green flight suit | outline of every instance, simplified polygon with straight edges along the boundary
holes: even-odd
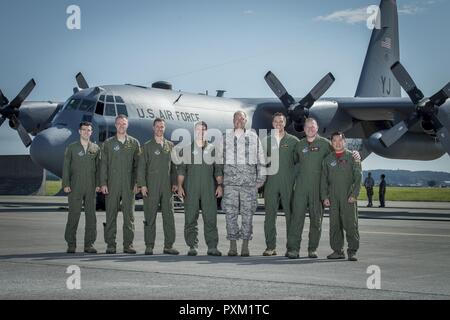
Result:
[[[358,214],[356,202],[352,204],[348,203],[349,196],[353,196],[356,200],[359,194],[362,174],[361,162],[354,160],[351,152],[346,149],[344,153],[339,159],[334,152],[327,156],[324,160],[322,165],[321,188],[321,200],[329,199],[331,204],[330,209],[330,244],[333,251],[342,252],[344,245],[344,236],[343,231],[345,231],[348,244],[348,252],[356,253],[359,247]]]
[[[171,141],[164,139],[162,145],[158,144],[153,138],[144,144],[142,150],[142,154],[139,161],[138,178],[138,186],[148,188],[148,196],[143,198],[144,206],[144,214],[145,218],[144,225],[144,237],[146,248],[154,248],[156,233],[156,217],[159,203],[161,206],[162,215],[163,221],[164,243],[164,248],[172,248],[176,234],[174,218],[173,201],[171,186],[176,184],[176,169],[171,158],[171,153],[174,146]]]
[[[264,229],[267,249],[274,250],[276,247],[276,221],[280,198],[286,221],[286,229],[287,235],[290,226],[291,206],[291,202],[295,178],[295,165],[298,159],[296,152],[296,146],[299,140],[294,136],[286,133],[278,145],[275,137],[269,136],[266,141],[266,155],[272,158],[272,163],[274,160],[272,156],[274,152],[278,152],[278,172],[272,175],[268,175],[264,189],[265,209],[265,214]]]
[[[223,165],[217,164],[211,161],[216,156],[213,144],[206,144],[202,149],[194,142],[190,146],[191,154],[189,164],[184,163],[176,167],[179,176],[185,176],[184,187],[186,196],[184,200],[185,214],[185,223],[184,234],[186,243],[190,248],[198,248],[198,224],[199,210],[201,205],[204,226],[204,233],[205,241],[209,249],[216,249],[218,242],[217,215],[217,201],[215,195],[216,186],[215,185],[215,177],[223,176]]]
[[[95,210],[96,192],[95,190],[98,185],[98,169],[100,153],[100,149],[96,144],[89,142],[86,151],[79,140],[71,144],[66,148],[64,158],[62,188],[70,187],[71,191],[68,195],[69,209],[67,222],[65,232],[65,239],[69,246],[76,246],[76,233],[80,217],[83,204],[85,212],[85,248],[94,244],[97,235],[96,222],[96,214]]]
[[[125,249],[133,244],[134,236],[134,213],[135,199],[134,188],[137,178],[137,172],[140,150],[139,140],[127,135],[124,143],[120,142],[115,136],[105,140],[102,146],[101,159],[100,182],[101,186],[107,185],[109,193],[105,198],[106,204],[106,222],[104,225],[104,233],[105,241],[109,247],[116,247],[117,219],[118,212],[120,208],[120,202],[122,202],[123,224],[123,245]]]
[[[323,159],[331,153],[332,149],[330,141],[322,137],[317,136],[312,143],[308,143],[306,138],[301,139],[297,144],[296,149],[296,153],[299,159],[299,171],[296,178],[292,206],[291,228],[289,231],[288,248],[295,252],[299,252],[306,213],[309,212],[310,222],[308,252],[317,251],[321,235],[321,230],[323,215],[323,208],[320,196],[320,186],[322,163]]]

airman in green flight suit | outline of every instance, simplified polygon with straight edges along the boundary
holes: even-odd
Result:
[[[99,190],[98,171],[100,152],[99,146],[89,140],[92,134],[92,124],[89,122],[81,122],[79,128],[80,140],[71,144],[66,148],[64,158],[62,187],[68,195],[69,208],[68,219],[65,231],[65,239],[68,244],[67,253],[75,253],[76,249],[76,233],[81,213],[82,206],[84,205],[85,215],[85,229],[84,252],[89,253],[97,253],[97,250],[93,246],[97,235],[95,206],[96,194]]]
[[[176,168],[171,158],[172,150],[174,146],[172,142],[164,138],[165,124],[164,119],[156,118],[153,123],[154,138],[146,142],[142,149],[142,154],[139,161],[138,176],[138,184],[141,188],[144,202],[144,236],[146,248],[145,255],[152,255],[154,247],[156,234],[156,217],[159,203],[161,206],[162,216],[163,220],[164,242],[163,253],[176,255],[180,253],[173,246],[176,234],[174,216],[172,192],[177,191],[176,180]]]
[[[266,249],[263,253],[263,256],[269,256],[276,255],[276,220],[280,199],[285,216],[287,233],[290,227],[291,203],[293,189],[295,178],[295,165],[298,159],[295,149],[299,140],[294,136],[289,134],[285,131],[286,121],[285,115],[281,113],[275,113],[273,116],[272,125],[275,130],[275,134],[268,136],[266,143],[266,155],[271,158],[271,169],[278,171],[274,174],[269,174],[264,188],[265,208],[265,217],[264,226],[266,245]]]
[[[359,194],[362,173],[360,160],[354,160],[351,152],[345,149],[345,137],[343,133],[337,132],[332,135],[331,140],[334,151],[325,158],[322,165],[321,186],[321,198],[325,206],[330,208],[330,243],[333,253],[326,257],[329,259],[342,259],[346,257],[343,252],[344,242],[344,231],[345,231],[348,247],[347,253],[349,261],[357,261],[356,253],[359,248],[358,213],[357,208],[357,198]]]
[[[104,141],[101,152],[100,181],[103,195],[105,193],[106,209],[106,223],[104,224],[105,238],[107,245],[106,253],[111,254],[116,253],[117,216],[121,204],[123,215],[123,243],[124,253],[135,254],[136,250],[133,247],[134,233],[134,215],[135,195],[138,191],[136,182],[137,176],[137,172],[140,150],[140,145],[138,140],[132,137],[127,134],[128,120],[125,115],[117,115],[115,122],[117,133],[116,135]]]
[[[323,159],[332,152],[332,147],[330,141],[318,135],[318,125],[316,120],[312,118],[307,118],[304,124],[304,130],[306,137],[302,139],[297,143],[296,152],[299,159],[299,172],[296,178],[292,207],[291,228],[289,231],[288,246],[288,257],[292,259],[299,259],[299,253],[306,212],[309,212],[310,221],[308,251],[308,258],[318,258],[317,251],[321,235],[323,214],[323,205],[320,198],[320,187],[322,164]],[[359,160],[360,156],[358,152],[354,150],[353,157]]]
[[[193,143],[184,150],[189,150],[189,156],[184,158],[185,161],[177,167],[178,179],[178,195],[184,199],[185,215],[185,226],[184,233],[186,243],[189,247],[188,255],[193,256],[197,256],[198,240],[198,230],[197,223],[199,215],[200,204],[204,223],[204,233],[205,241],[208,247],[207,254],[214,256],[221,256],[221,252],[217,248],[218,241],[217,218],[217,198],[222,197],[223,191],[222,187],[223,177],[223,165],[217,163],[215,160],[216,151],[213,144],[209,144],[206,140],[207,128],[207,124],[202,121],[195,124],[195,138]],[[217,187],[214,185],[217,181]]]

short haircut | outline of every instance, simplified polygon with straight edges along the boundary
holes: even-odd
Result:
[[[286,117],[286,115],[280,112],[276,112],[272,117],[272,121],[277,117],[281,116],[282,117],[286,120],[287,120]]]
[[[240,113],[244,115],[247,120],[247,115],[245,111],[241,110],[239,110],[235,112],[233,116],[233,120],[236,116],[236,115]]]
[[[382,174],[381,177],[382,178],[384,179],[385,178],[385,174]]]
[[[194,127],[196,127],[200,125],[202,125],[206,131],[208,128],[207,123],[204,121],[198,121],[195,125]]]
[[[127,116],[123,114],[119,114],[115,119],[115,123],[116,122],[120,119],[124,119],[128,121],[128,117]]]
[[[318,126],[318,123],[316,119],[311,117],[307,117],[309,118],[306,118],[304,122],[304,126],[307,124],[305,123],[311,122],[315,122],[316,126]]]
[[[90,126],[92,129],[93,127],[92,123],[87,121],[82,121],[84,122],[80,122],[79,127],[80,130],[82,126]]]
[[[336,132],[335,132],[331,135],[330,140],[332,140],[335,136],[339,136],[343,139],[345,140],[345,136],[343,132],[338,132],[340,131]]]
[[[153,122],[153,126],[157,125],[156,124],[156,123],[161,122],[165,124],[165,120],[161,118],[156,118]]]

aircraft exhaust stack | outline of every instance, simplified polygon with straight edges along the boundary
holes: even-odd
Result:
[[[216,93],[216,97],[223,97],[225,92],[227,91],[225,90],[216,90],[217,94]]]

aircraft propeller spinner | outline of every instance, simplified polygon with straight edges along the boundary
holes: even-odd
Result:
[[[450,135],[449,131],[442,122],[443,113],[439,113],[439,107],[444,104],[446,100],[450,97],[450,82],[439,91],[430,97],[425,99],[421,90],[416,85],[409,74],[399,61],[391,65],[391,70],[397,80],[401,86],[406,92],[416,107],[415,111],[411,114],[409,118],[400,122],[382,134],[380,141],[388,148],[397,141],[413,126],[420,121],[422,121],[422,125],[426,130],[430,129],[434,131],[446,152],[450,155]]]
[[[9,119],[9,123],[11,127],[17,131],[24,145],[27,147],[31,144],[32,141],[28,133],[19,120],[19,109],[24,101],[32,91],[36,84],[34,80],[35,79],[31,79],[11,102],[4,96],[0,89],[0,127],[6,119]]]
[[[307,95],[297,102],[293,98],[274,74],[270,70],[264,77],[265,81],[287,109],[288,117],[293,123],[294,129],[299,132],[303,131],[304,120],[308,117],[310,109],[316,100],[317,100],[328,90],[335,80],[335,79],[332,73],[326,74],[311,90]]]

